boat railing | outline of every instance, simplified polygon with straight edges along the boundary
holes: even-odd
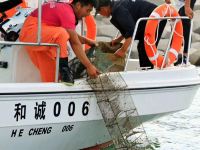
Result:
[[[157,18],[149,17],[145,17],[138,19],[138,21],[136,23],[132,38],[131,45],[128,51],[128,53],[125,65],[124,71],[127,71],[127,68],[129,61],[132,49],[133,49],[135,42],[134,43],[136,35],[136,34],[139,27],[140,22],[144,21],[153,20],[174,20],[175,22],[172,29],[172,32],[171,32],[168,44],[166,52],[164,53],[164,57],[161,68],[162,70],[164,67],[165,62],[167,65],[167,61],[168,53],[169,52],[171,43],[173,36],[175,30],[176,24],[178,21],[178,20],[189,19],[189,17],[185,16],[180,16],[178,17],[155,17]],[[189,51],[191,43],[191,38],[193,26],[193,21],[191,18],[190,22],[191,20],[191,25],[190,30],[189,39],[187,58],[186,64],[188,64],[189,60]]]
[[[58,82],[58,74],[59,62],[60,50],[60,46],[58,44],[46,43],[42,43],[41,40],[41,33],[42,29],[41,26],[42,6],[42,1],[44,0],[38,0],[38,25],[37,38],[37,42],[31,43],[33,42],[20,42],[4,41],[0,41],[0,45],[14,45],[29,46],[51,46],[56,47],[57,54],[56,57],[56,65],[55,78],[55,82]]]

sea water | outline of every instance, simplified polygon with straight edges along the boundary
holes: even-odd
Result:
[[[191,106],[187,109],[159,119],[155,121],[148,123],[144,124],[145,129],[148,137],[151,142],[155,142],[157,146],[158,147],[154,149],[157,150],[200,150],[200,88]]]

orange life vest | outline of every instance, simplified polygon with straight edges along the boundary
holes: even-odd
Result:
[[[96,23],[94,17],[92,15],[88,15],[90,16],[85,17],[85,22],[87,30],[86,35],[87,38],[94,40],[96,40],[96,36],[97,32]],[[87,49],[91,47],[89,45],[85,45],[85,49]]]

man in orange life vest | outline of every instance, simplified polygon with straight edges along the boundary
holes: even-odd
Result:
[[[97,0],[96,11],[101,15],[106,17],[110,17],[111,15],[111,19],[110,22],[119,30],[121,34],[122,35],[115,39],[111,42],[113,44],[118,43],[125,39],[125,41],[120,49],[115,52],[115,55],[119,57],[124,57],[126,53],[128,48],[130,45],[132,40],[132,36],[134,31],[135,25],[138,19],[142,17],[149,17],[153,10],[157,7],[155,4],[142,0]],[[146,21],[144,21],[139,24],[139,28],[136,35],[136,39],[139,40],[138,47],[137,45],[139,55],[140,67],[149,67],[153,68],[152,64],[149,60],[145,51],[144,44],[144,33],[145,29]],[[166,22],[167,21],[161,21],[160,23],[157,44],[161,36],[161,34],[165,26]]]
[[[42,4],[42,34],[41,32],[42,37],[41,42],[46,43],[55,43],[60,45],[61,51],[60,56],[59,71],[61,76],[61,80],[68,83],[72,84],[74,83],[73,74],[70,69],[68,65],[68,60],[67,41],[69,40],[73,50],[82,63],[86,68],[88,73],[91,78],[96,78],[99,73],[97,69],[93,66],[87,57],[82,47],[81,43],[90,45],[94,45],[95,41],[86,38],[78,35],[75,30],[76,25],[79,19],[83,17],[88,16],[92,10],[95,4],[95,0],[74,0],[71,4],[59,2],[49,2]],[[56,47],[49,47],[41,46],[37,47],[25,46],[26,49],[31,59],[35,66],[39,69],[41,77],[43,82],[53,82],[55,78],[55,67]],[[26,20],[21,30],[20,35],[20,41],[27,42],[36,42],[37,36],[37,27],[38,9],[37,9],[31,13],[31,14]]]

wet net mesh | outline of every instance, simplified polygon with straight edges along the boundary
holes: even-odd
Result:
[[[98,105],[102,114],[105,124],[112,139],[115,149],[124,150],[141,150],[148,149],[149,145],[149,142],[144,129],[139,119],[137,110],[134,104],[133,99],[130,93],[127,89],[127,85],[123,79],[120,73],[109,73],[101,75],[96,79],[88,79],[88,83],[95,92],[96,97]]]
[[[90,48],[86,54],[87,56],[96,67],[97,67],[99,71],[103,73],[108,72],[116,72],[124,70],[125,60],[124,58],[119,58],[114,55],[114,52],[121,47],[122,44],[117,44],[114,46],[110,46],[110,43],[108,42],[98,42],[99,44],[98,46]],[[88,76],[84,65],[76,58],[75,58],[69,61],[69,65],[71,69],[74,73],[74,78],[76,79]]]

